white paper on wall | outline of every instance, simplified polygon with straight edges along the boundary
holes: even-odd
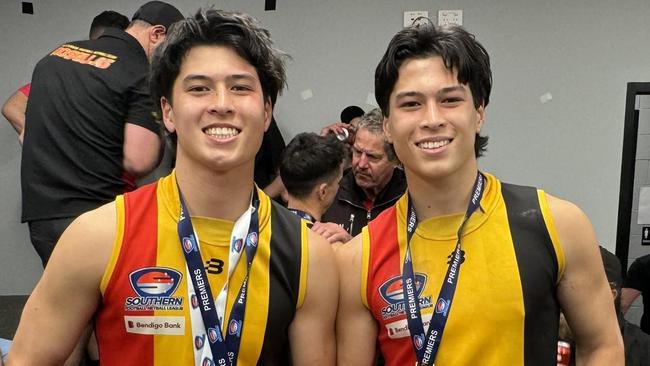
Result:
[[[638,208],[638,217],[637,224],[642,225],[650,225],[650,186],[640,187],[639,201]]]

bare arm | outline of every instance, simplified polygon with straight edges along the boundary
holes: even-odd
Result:
[[[109,204],[81,216],[72,223],[62,236],[55,248],[42,277],[25,305],[8,360],[6,365],[61,365],[72,351],[86,326],[90,320],[100,300],[99,284],[111,251],[115,228],[115,204]]]
[[[24,137],[25,115],[28,97],[20,91],[16,91],[11,97],[9,97],[2,107],[2,114],[9,122],[19,136],[19,141],[22,146],[23,135]]]
[[[298,309],[289,330],[289,337],[291,348],[293,364],[297,366],[310,365],[335,365],[336,357],[336,346],[334,325],[337,307],[338,291],[338,273],[334,254],[329,244],[321,237],[308,230],[309,249],[307,283],[306,295],[302,306]]]
[[[374,361],[376,342],[378,332],[376,322],[369,310],[362,304],[361,293],[361,234],[347,243],[337,248],[337,256],[340,274],[340,286],[339,309],[336,322],[337,356],[337,364],[343,366],[356,366],[373,365]]]
[[[279,174],[278,174],[274,180],[267,186],[263,188],[263,190],[269,197],[276,198],[281,195],[285,191],[285,187],[283,183]]]
[[[624,365],[624,355],[622,339],[616,316],[610,288],[605,275],[602,261],[593,229],[586,215],[576,206],[569,202],[549,196],[548,202],[565,256],[565,270],[558,286],[558,297],[568,323],[573,333],[577,348],[576,359],[578,365]]]
[[[641,291],[631,288],[622,288],[621,299],[621,313],[626,314],[633,302],[637,299],[640,294],[641,296]]]
[[[123,153],[124,157],[123,166],[126,171],[136,177],[141,177],[151,172],[159,163],[162,156],[161,152],[162,140],[159,135],[144,127],[130,123],[125,124]]]

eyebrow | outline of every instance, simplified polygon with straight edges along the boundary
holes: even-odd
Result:
[[[184,79],[183,77],[183,82],[196,81],[208,81],[212,79],[206,75],[202,74],[188,74]],[[234,81],[239,80],[248,80],[253,81],[257,79],[251,74],[246,73],[244,74],[236,74],[230,75],[226,78]]]
[[[465,88],[462,86],[464,85],[457,84],[459,85],[448,86],[450,87],[445,87],[437,91],[436,94],[438,96],[443,95],[447,93],[459,91],[465,92]],[[419,96],[423,95],[423,93],[422,92],[414,91],[404,91],[406,92],[401,92],[396,95],[396,99],[402,99],[400,98]]]

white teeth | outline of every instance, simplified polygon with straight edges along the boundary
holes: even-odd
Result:
[[[430,141],[426,141],[418,144],[419,147],[426,149],[433,149],[442,147],[448,145],[450,142],[450,140],[443,140],[441,141],[434,141],[436,142]]]
[[[210,136],[212,136],[218,138],[228,138],[236,136],[239,132],[238,130],[234,128],[224,127],[213,127],[205,130],[205,133]]]

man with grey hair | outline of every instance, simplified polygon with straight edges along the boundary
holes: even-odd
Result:
[[[352,167],[346,171],[340,183],[340,187],[335,200],[333,204],[323,216],[322,221],[335,223],[341,226],[352,236],[356,236],[366,224],[384,210],[394,204],[397,199],[406,191],[406,183],[403,171],[399,167],[399,162],[391,145],[387,141],[383,132],[383,117],[379,109],[374,109],[361,117],[357,129],[352,151]],[[321,235],[328,236],[327,232],[322,232]]]

